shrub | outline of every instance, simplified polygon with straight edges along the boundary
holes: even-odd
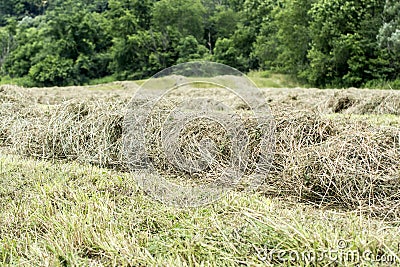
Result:
[[[74,69],[73,60],[69,59],[62,58],[59,56],[47,56],[44,60],[31,67],[29,71],[29,77],[36,85],[41,86],[64,86],[74,84]]]

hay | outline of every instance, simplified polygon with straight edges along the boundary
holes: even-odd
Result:
[[[347,208],[353,209],[361,207],[378,208],[393,206],[394,202],[400,200],[400,160],[398,132],[386,129],[367,129],[363,127],[356,127],[352,129],[343,131],[339,134],[330,138],[324,143],[302,150],[295,156],[295,160],[288,165],[281,175],[285,181],[286,188],[294,192],[298,198],[320,204],[335,204]]]
[[[400,218],[400,207],[397,203],[400,199],[400,152],[399,129],[393,128],[377,128],[365,123],[351,124],[341,121],[330,120],[322,117],[317,113],[306,111],[281,111],[275,114],[277,128],[276,135],[276,151],[272,170],[262,190],[266,194],[281,197],[295,197],[299,201],[303,201],[320,206],[332,206],[352,210],[357,209],[383,217]]]
[[[321,117],[318,113],[310,111],[298,110],[283,109],[273,114],[276,121],[276,149],[272,171],[273,177],[278,178],[273,180],[274,183],[280,183],[279,179],[281,173],[296,160],[297,154],[301,151],[309,147],[323,143],[331,136],[336,135],[338,131],[337,126],[332,120]],[[279,188],[278,191],[282,191]]]
[[[363,105],[360,109],[360,113],[363,114],[385,114],[400,115],[400,95],[387,95],[389,96],[378,97],[374,98],[369,102]]]
[[[110,101],[82,101],[72,100],[57,105],[53,105],[45,107],[37,105],[30,106],[31,114],[23,116],[21,112],[8,120],[8,131],[3,133],[6,145],[10,147],[16,152],[23,155],[44,159],[55,159],[76,160],[80,162],[90,163],[106,167],[115,166],[122,166],[121,142],[122,124],[121,103],[114,103]]]
[[[103,91],[100,87],[58,88],[40,88],[28,89],[11,86],[1,86],[0,91],[0,145],[10,147],[14,152],[24,155],[44,159],[53,159],[74,160],[106,167],[117,167],[122,169],[121,137],[122,129],[123,109],[130,99],[131,91],[124,92],[120,90],[110,91]],[[80,94],[80,99],[76,100],[76,93]]]
[[[351,107],[355,105],[358,101],[355,97],[350,95],[345,95],[347,96],[332,97],[334,98],[329,99],[328,103],[328,107],[330,108],[332,113],[341,113],[347,110]]]
[[[289,196],[319,205],[332,205],[348,209],[361,209],[383,217],[400,218],[400,209],[398,203],[400,199],[399,130],[372,126],[365,123],[353,123],[328,119],[313,111],[290,109],[275,105],[274,112],[276,127],[276,149],[270,173],[262,190],[266,194],[277,196]],[[32,93],[15,87],[0,87],[0,145],[10,148],[17,153],[43,159],[76,161],[124,170],[128,170],[128,164],[123,154],[122,131],[125,109],[129,98],[125,96],[94,96],[47,105],[38,104],[36,97],[28,95]],[[162,135],[163,116],[168,115],[169,103],[164,103],[147,119],[146,138],[146,154],[157,169],[169,176],[192,177],[195,183],[215,182],[215,177],[220,176],[222,170],[231,163],[232,149],[231,137],[221,125],[205,120],[200,120],[188,123],[179,136],[171,136],[186,159],[186,165],[178,165],[170,160],[174,151],[165,147]],[[363,100],[356,95],[337,95],[329,102],[330,112],[365,112],[398,114],[398,96],[389,94],[378,99],[377,104],[372,108],[362,111],[361,107],[368,101],[377,101],[370,97]],[[244,128],[247,133],[249,145],[247,153],[248,163],[242,171],[247,174],[253,171],[261,149],[260,134],[253,119],[244,115],[242,119]],[[134,149],[130,152],[134,154],[139,151]],[[225,119],[222,109],[220,116]],[[210,157],[204,157],[208,152]]]
[[[145,119],[141,116],[148,108],[139,109],[129,114],[133,117],[127,118],[126,130],[127,140],[126,146],[130,164],[137,169],[149,164],[155,168],[157,172],[176,181],[181,181],[185,183],[189,180],[194,184],[216,183],[233,185],[236,179],[230,175],[232,179],[226,177],[228,169],[239,175],[239,173],[248,173],[255,169],[260,156],[264,150],[261,143],[261,133],[262,129],[257,127],[257,120],[251,117],[252,113],[244,111],[241,106],[236,110],[242,114],[229,113],[224,106],[210,100],[197,103],[192,102],[170,113],[176,108],[180,98],[173,94],[172,98],[162,100],[151,108],[151,112]],[[207,112],[199,114],[199,107],[204,107],[204,105],[213,106],[214,110],[206,108]],[[146,127],[138,131],[138,124]],[[183,108],[184,112],[179,109]]]
[[[0,145],[4,145],[8,142],[7,139],[11,134],[12,130],[12,126],[14,122],[20,119],[34,116],[34,111],[29,108],[33,102],[33,98],[26,89],[15,86],[8,85],[0,86]]]
[[[335,92],[332,96],[328,98],[322,109],[329,113],[361,114],[374,114],[381,115],[383,114],[400,115],[400,92],[392,91],[380,91],[358,90],[343,90]]]

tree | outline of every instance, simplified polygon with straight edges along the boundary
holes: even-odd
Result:
[[[239,14],[231,9],[222,6],[217,9],[217,11],[215,14],[211,19],[211,20],[215,29],[215,39],[220,38],[229,38],[235,31],[237,27],[237,25],[239,21]]]
[[[318,86],[334,85],[335,86],[359,86],[371,79],[375,78],[381,74],[379,63],[379,52],[377,48],[376,35],[381,24],[380,14],[382,13],[385,0],[363,0],[357,1],[335,0],[319,0],[312,6],[311,13],[312,19],[310,25],[311,48],[308,52],[308,57],[310,61],[310,68],[305,71],[305,76],[311,84]]]
[[[228,41],[219,44],[219,48],[215,50],[217,60],[221,60],[221,56],[225,58],[229,55],[231,58],[234,51],[236,54],[237,59],[233,61],[237,64],[232,66],[244,71],[247,71],[251,69],[257,69],[264,64],[265,58],[261,58],[264,52],[265,44],[267,43],[271,35],[269,31],[271,23],[273,20],[272,12],[275,6],[279,4],[279,2],[270,0],[246,0],[243,4],[243,8],[239,15],[239,21],[233,34],[229,37],[230,43],[234,49],[230,49],[226,46]],[[271,44],[267,44],[268,47]]]
[[[126,0],[120,1],[122,0],[109,0],[109,9],[106,14],[106,16],[109,21],[109,27],[108,31],[112,37],[122,37],[136,33],[138,29],[138,20],[134,13],[133,4],[131,1]]]
[[[14,49],[12,49],[4,60],[3,69],[4,74],[8,75],[12,77],[22,77],[28,74],[30,68],[35,62],[35,58],[39,52],[43,49],[44,45],[44,39],[43,28],[33,27],[29,27],[27,28],[20,28],[16,30],[15,37],[15,45]]]
[[[386,0],[383,13],[383,17],[384,17],[382,26],[380,27],[378,37],[377,35],[379,47],[384,50],[386,57],[388,61],[388,66],[390,70],[389,78],[394,79],[400,77],[400,12],[400,2],[392,0]]]
[[[19,20],[25,17],[33,17],[44,14],[45,11],[48,6],[47,1],[37,0],[0,0],[0,27],[6,25],[9,18],[14,18]]]
[[[240,66],[242,69],[245,64],[242,57],[240,57],[240,52],[236,49],[232,39],[225,38],[221,39],[218,39],[215,46],[214,53],[214,58],[217,62],[238,68]]]
[[[178,57],[176,47],[179,43],[181,36],[178,31],[170,27],[167,27],[164,33],[152,31],[139,31],[135,34],[130,35],[125,38],[115,38],[111,51],[113,60],[110,66],[114,73],[116,73],[120,79],[138,79],[150,76],[163,69],[176,63]]]
[[[76,83],[73,79],[77,77],[74,72],[74,62],[70,59],[61,58],[60,56],[55,56],[49,55],[41,61],[36,64],[30,68],[29,72],[29,76],[37,85],[42,86],[55,86],[53,85],[63,86],[70,85]]]
[[[154,29],[157,31],[166,32],[167,27],[171,27],[177,30],[184,36],[193,35],[200,43],[203,39],[204,33],[204,22],[203,17],[205,13],[205,9],[200,0],[161,0],[155,3],[152,11],[153,19],[152,18]]]
[[[274,64],[282,72],[296,76],[302,76],[303,72],[309,67],[309,61],[307,55],[310,45],[311,40],[309,26],[311,19],[309,11],[316,0],[296,0],[298,1],[285,0],[282,4],[282,6],[275,7],[274,14],[274,19],[273,23],[276,25],[272,31],[272,38],[275,38],[276,49],[278,53]],[[275,31],[275,37],[273,34]]]
[[[2,69],[3,64],[5,60],[13,49],[14,49],[16,44],[15,39],[14,37],[16,33],[16,29],[17,25],[15,20],[11,19],[8,20],[8,24],[6,27],[0,28],[0,74],[3,72]]]
[[[63,1],[63,7],[54,8],[47,12],[46,16],[38,16],[34,18],[25,17],[17,24],[15,32],[15,47],[4,60],[3,69],[3,73],[15,77],[22,77],[29,74],[29,77],[35,82],[42,84],[64,85],[60,79],[64,74],[67,67],[69,68],[72,62],[73,70],[68,70],[68,75],[76,75],[67,82],[82,83],[90,79],[104,76],[109,74],[108,67],[111,58],[106,54],[111,44],[111,37],[107,35],[106,27],[107,23],[104,16],[96,12],[91,12],[81,3],[76,4],[71,1]],[[54,62],[54,70],[50,71],[50,67]],[[59,59],[63,64],[59,63],[54,59]],[[46,71],[47,73],[40,74],[39,71]]]
[[[176,63],[182,63],[195,60],[199,60],[203,58],[206,53],[208,52],[206,47],[199,45],[195,37],[193,36],[188,36],[181,39],[179,44],[176,49],[179,58]]]

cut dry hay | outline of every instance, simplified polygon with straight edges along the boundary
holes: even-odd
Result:
[[[72,100],[76,100],[78,95],[80,100],[93,101],[106,98],[107,99],[114,98],[118,101],[124,100],[125,101],[129,101],[138,89],[138,86],[135,82],[127,81],[115,82],[101,85],[81,86],[59,87],[33,88],[25,88],[12,85],[4,85],[0,86],[0,102],[10,101],[13,102],[33,103],[45,105],[51,105],[60,104],[66,101]]]
[[[298,198],[322,205],[335,205],[352,209],[366,208],[373,212],[380,212],[384,208],[389,212],[400,212],[394,208],[400,200],[400,153],[398,135],[398,131],[386,129],[370,129],[359,126],[349,130],[345,130],[330,138],[326,142],[298,151],[294,158],[281,174],[285,188],[295,193]]]
[[[118,166],[122,166],[121,142],[122,124],[123,117],[120,109],[122,105],[110,102],[95,101],[91,102],[87,101],[84,102],[71,100],[62,104],[48,107],[39,111],[38,117],[17,121],[12,125],[14,134],[10,136],[9,141],[14,149],[20,154],[45,159],[56,159],[75,160],[81,162],[94,164],[105,167]]]
[[[273,114],[276,121],[276,129],[275,133],[276,137],[276,150],[274,154],[274,160],[272,166],[271,173],[268,178],[263,190],[270,194],[278,196],[283,196],[287,195],[291,196],[298,195],[293,188],[296,184],[292,185],[291,176],[287,172],[288,168],[296,164],[299,156],[303,151],[312,149],[316,146],[324,143],[330,138],[338,134],[340,130],[337,123],[330,119],[321,117],[320,113],[302,110],[292,110],[284,108]]]
[[[152,107],[135,110],[127,117],[125,145],[130,165],[136,168],[141,168],[148,164],[154,167],[161,174],[176,181],[192,184],[201,184],[216,183],[221,186],[233,186],[237,182],[235,178],[242,173],[249,173],[254,170],[262,149],[271,149],[271,147],[262,147],[261,136],[262,129],[258,127],[257,120],[251,117],[251,113],[245,111],[241,105],[235,107],[242,111],[240,115],[227,112],[222,105],[214,111],[209,110],[203,114],[198,113],[198,107],[205,105],[218,105],[213,102],[192,103],[184,108],[185,112],[171,112],[176,106],[177,97],[175,95],[172,99],[164,100]],[[148,108],[152,111],[145,117],[141,116]],[[143,129],[139,129],[141,124]]]
[[[298,88],[294,89],[263,89],[264,95],[270,106],[274,109],[280,109],[282,105],[297,110],[316,110],[322,113],[363,114],[377,114],[375,115],[385,114],[400,115],[400,90],[381,90],[359,89],[349,88],[351,89],[328,89],[324,90],[318,89],[311,89]]]
[[[301,201],[311,202],[318,205],[329,205],[349,209],[358,209],[367,211],[383,217],[389,216],[393,219],[400,219],[400,160],[399,129],[386,129],[364,124],[358,124],[328,119],[315,112],[303,110],[289,110],[275,107],[276,141],[276,148],[270,174],[261,190],[270,195],[297,198]],[[37,104],[37,98],[22,95],[18,88],[8,88],[0,87],[0,145],[6,146],[23,155],[52,160],[72,160],[125,170],[129,170],[122,148],[122,131],[126,105],[129,97],[99,97],[77,100],[72,100],[50,105]],[[211,179],[219,174],[209,171],[228,164],[231,153],[231,142],[219,125],[200,120],[196,123],[188,124],[177,142],[182,150],[192,152],[184,155],[194,166],[203,164],[209,166],[207,170]],[[162,120],[156,121],[156,117],[149,117],[147,132],[147,154],[158,169],[173,175],[195,174],[188,171],[183,171],[172,164],[163,152],[161,133]],[[248,133],[250,145],[249,152],[250,161],[247,171],[251,171],[257,159],[260,137],[253,121],[244,119],[245,128]],[[397,103],[396,97],[390,97],[379,102],[373,112],[386,112]],[[350,110],[360,102],[357,97],[355,101],[350,99],[337,104],[344,107],[353,102],[346,110]],[[212,156],[210,162],[202,160],[202,145]],[[169,109],[161,106],[161,112]],[[199,180],[206,176],[196,175]]]
[[[15,122],[27,118],[31,118],[36,115],[36,111],[30,108],[31,105],[34,101],[32,96],[29,91],[19,87],[15,86],[8,85],[0,86],[0,145],[7,143],[7,139],[11,136],[14,131],[13,126]],[[14,129],[17,131],[19,129]]]
[[[123,109],[127,102],[127,98],[122,98],[98,96],[95,100],[91,99],[93,95],[88,98],[83,97],[82,100],[76,100],[62,101],[58,104],[46,105],[39,103],[37,97],[25,97],[21,96],[26,90],[21,88],[3,87],[0,93],[0,144],[11,148],[14,152],[24,155],[44,159],[76,160],[82,162],[94,164],[106,167],[117,166],[122,166],[121,141]]]
[[[400,115],[400,92],[396,91],[379,91],[375,90],[371,92],[370,90],[352,90],[343,90],[335,92],[327,101],[325,105],[326,112],[334,113],[357,114],[376,114],[380,115],[383,114]]]
[[[323,206],[333,206],[348,209],[361,209],[380,216],[389,216],[393,218],[400,218],[400,140],[400,129],[392,128],[378,128],[365,124],[350,124],[321,117],[316,113],[304,111],[285,111],[275,115],[277,127],[276,136],[277,141],[273,169],[263,188],[264,193],[282,197],[292,196],[302,201]]]

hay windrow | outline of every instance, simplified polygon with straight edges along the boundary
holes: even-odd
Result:
[[[189,181],[193,184],[201,184],[217,182],[222,182],[222,177],[233,168],[237,172],[250,172],[255,166],[261,152],[260,135],[261,128],[257,128],[257,121],[251,117],[252,112],[246,112],[239,108],[237,114],[227,112],[222,105],[214,111],[209,110],[203,114],[197,110],[200,104],[212,105],[213,102],[199,103],[181,107],[185,112],[179,109],[172,113],[180,99],[174,95],[171,99],[162,101],[153,106],[148,117],[134,116],[144,111],[136,110],[128,121],[142,121],[141,125],[145,125],[143,142],[145,142],[145,155],[143,155],[141,141],[134,142],[142,139],[141,132],[136,133],[129,137],[128,152],[133,160],[131,164],[139,166],[146,160],[160,173],[168,178],[185,183]],[[136,123],[128,128],[137,129]],[[242,151],[242,146],[247,148]],[[239,161],[240,167],[236,166]],[[230,182],[226,179],[225,184]]]
[[[317,89],[306,89],[302,88],[290,89],[275,89],[269,88],[263,90],[264,96],[271,107],[275,109],[280,109],[283,105],[296,110],[316,110],[322,113],[327,114],[337,113],[344,114],[373,114],[380,115],[385,114],[400,115],[400,90],[384,90],[356,89],[352,88],[348,89],[327,89],[323,90]]]
[[[55,159],[76,160],[82,162],[95,164],[108,167],[116,165],[121,165],[121,142],[122,124],[121,103],[115,103],[108,101],[83,101],[71,100],[58,105],[53,105],[44,107],[37,105],[32,105],[29,109],[35,112],[34,116],[23,116],[19,114],[9,121],[9,130],[5,139],[8,146],[13,148],[17,153],[28,156],[45,159]]]
[[[330,119],[324,118],[315,112],[308,111],[284,109],[274,113],[274,117],[276,122],[276,149],[274,157],[274,160],[271,171],[272,175],[270,182],[280,184],[280,176],[297,158],[298,153],[303,150],[316,145],[324,143],[329,138],[337,134],[339,130],[337,123]]]
[[[325,108],[326,112],[333,113],[358,114],[376,114],[380,115],[383,114],[400,115],[400,92],[396,91],[385,92],[380,91],[358,90],[342,90],[336,92],[326,100]]]
[[[400,217],[400,209],[398,204],[400,199],[400,155],[399,128],[383,128],[365,123],[330,119],[314,111],[302,110],[276,105],[272,107],[276,130],[276,149],[270,173],[263,188],[265,194],[296,197],[301,201],[311,202],[318,205],[332,205],[348,209],[360,209],[382,216]],[[5,146],[20,154],[43,159],[77,161],[123,170],[128,169],[122,150],[122,129],[126,106],[130,98],[126,95],[104,94],[65,101],[55,101],[51,104],[43,104],[28,92],[16,87],[0,87],[0,145]],[[209,164],[208,170],[218,168],[229,163],[228,159],[232,156],[230,138],[218,124],[200,120],[187,125],[179,137],[182,151],[191,151],[191,154],[184,154],[188,159],[192,156],[195,164]],[[362,99],[355,94],[349,94],[329,103],[331,108],[344,113],[351,112],[362,112],[399,114],[397,95],[389,94],[376,97]],[[147,153],[156,167],[166,173],[184,176],[185,172],[173,165],[163,153],[161,130],[162,120],[155,120],[156,116],[150,116],[147,129]],[[255,123],[250,117],[242,116],[244,126],[249,138],[249,163],[247,167],[248,174],[254,167],[260,147],[260,137]],[[217,161],[208,162],[201,158],[199,147],[205,147]],[[368,102],[377,102],[365,111],[360,108]],[[209,177],[198,175],[196,179],[214,179],[211,171]],[[168,111],[168,106],[160,106],[159,112]],[[144,104],[139,101],[137,105]]]
[[[0,145],[4,145],[8,143],[8,139],[14,132],[20,130],[14,128],[15,123],[29,117],[31,118],[37,115],[35,110],[30,108],[33,102],[34,104],[34,97],[30,93],[30,91],[16,86],[6,85],[2,85],[0,88]]]
[[[324,143],[305,149],[297,154],[294,161],[282,172],[281,176],[287,189],[293,191],[300,198],[320,204],[334,203],[352,209],[360,207],[381,207],[400,200],[400,178],[399,174],[400,166],[400,152],[397,146],[399,142],[397,133],[390,130],[382,130],[361,128],[346,130],[337,135],[330,138]]]

